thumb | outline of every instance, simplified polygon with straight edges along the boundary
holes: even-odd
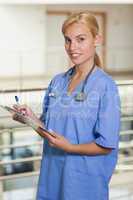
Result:
[[[52,133],[54,135],[59,138],[59,134],[55,133],[52,129],[48,129],[48,131]]]

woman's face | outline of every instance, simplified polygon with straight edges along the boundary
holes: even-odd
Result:
[[[68,55],[73,63],[73,64],[80,65],[89,63],[90,60],[94,58],[95,52],[95,39],[92,34],[89,30],[84,24],[80,23],[75,23],[67,27],[64,34],[65,40],[65,48]]]

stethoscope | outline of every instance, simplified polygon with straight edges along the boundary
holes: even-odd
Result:
[[[83,101],[87,98],[87,94],[85,94],[84,90],[85,92],[85,87],[87,83],[89,77],[95,67],[95,63],[94,63],[91,69],[87,75],[83,83],[81,91],[77,93],[74,97],[75,101]],[[69,74],[69,80],[71,80],[73,75],[74,75],[75,71],[75,67],[72,67],[74,68],[69,70],[71,71],[65,72]],[[57,98],[58,96],[55,91],[53,92],[51,92],[47,95],[50,97]]]

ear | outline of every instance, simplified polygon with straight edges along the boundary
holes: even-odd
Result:
[[[98,46],[102,45],[103,39],[101,35],[99,34],[97,34],[95,38],[95,39],[94,43],[95,47]]]

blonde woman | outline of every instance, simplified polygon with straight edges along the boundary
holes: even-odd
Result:
[[[68,55],[74,65],[69,70],[64,73],[61,73],[55,76],[50,83],[44,99],[43,110],[40,123],[42,122],[47,129],[51,129],[55,137],[51,136],[45,132],[40,130],[39,134],[45,138],[38,187],[37,200],[109,200],[108,189],[109,182],[116,165],[117,159],[119,135],[120,123],[120,104],[118,92],[116,84],[110,76],[102,70],[99,58],[96,52],[96,46],[101,43],[101,38],[97,21],[95,17],[87,11],[82,11],[84,12],[75,13],[68,17],[62,26],[62,30],[65,41],[65,48]],[[27,109],[27,112],[30,116],[32,112]]]

